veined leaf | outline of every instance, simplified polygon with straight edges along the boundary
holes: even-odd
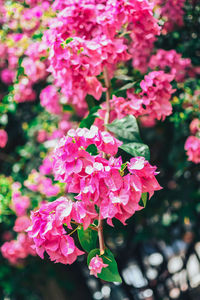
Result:
[[[83,228],[81,228],[77,230],[78,234],[79,241],[82,247],[85,251],[89,252],[96,247],[97,239],[98,235],[97,231],[90,229],[92,228],[87,228],[85,231]]]
[[[89,267],[89,264],[91,260],[94,256],[98,255],[102,258],[104,263],[108,265],[108,267],[102,268],[102,270],[100,274],[97,274],[100,279],[110,282],[122,282],[122,280],[119,274],[117,264],[115,259],[112,253],[109,249],[106,248],[104,254],[100,256],[100,250],[98,249],[93,249],[88,255],[87,262]]]

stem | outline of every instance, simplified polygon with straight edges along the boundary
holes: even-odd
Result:
[[[73,231],[68,234],[70,236],[71,235],[76,231],[78,231],[76,230],[80,227],[78,225]]]
[[[103,232],[103,220],[101,218],[100,212],[99,214],[98,229],[99,244],[100,250],[100,255],[103,255],[105,251],[105,246]]]
[[[106,132],[107,130],[106,126],[109,122],[110,106],[110,87],[111,89],[110,82],[108,74],[108,71],[106,67],[104,67],[103,72],[104,78],[106,89],[106,112],[104,120],[104,125]]]
[[[104,67],[103,72],[104,79],[106,88],[106,112],[104,120],[104,126],[106,131],[107,131],[107,127],[105,126],[109,123],[110,105],[110,91],[111,85],[110,87],[110,82],[108,74],[108,71],[106,67]],[[105,251],[105,246],[103,232],[103,220],[101,219],[101,215],[99,211],[98,228],[98,232],[100,251],[100,255],[103,255]],[[106,154],[104,152],[104,158],[106,158]]]

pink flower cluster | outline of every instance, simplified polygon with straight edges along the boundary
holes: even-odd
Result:
[[[52,174],[52,170],[53,172],[52,167],[53,167],[52,165],[51,154],[49,154],[43,161],[39,168],[39,170],[42,175],[48,175]]]
[[[142,92],[141,94],[143,101],[143,103],[146,107],[146,114],[158,120],[163,120],[172,113],[172,107],[170,101],[171,96],[175,91],[172,87],[170,83],[174,78],[174,76],[169,74],[167,74],[162,71],[154,71],[145,76],[144,79],[141,83]]]
[[[95,41],[86,41],[83,39],[76,37],[72,38],[69,41],[65,40],[57,35],[50,49],[50,53],[49,58],[50,62],[50,66],[48,70],[52,73],[56,80],[56,84],[62,88],[62,91],[67,98],[69,103],[71,103],[79,108],[86,107],[83,101],[88,92],[91,94],[98,100],[100,99],[103,89],[99,81],[94,76],[98,75],[102,72],[104,64],[109,61],[110,65],[113,66],[120,60],[127,60],[128,55],[125,51],[127,48],[120,39],[113,43],[109,40],[103,39]]]
[[[91,94],[98,100],[101,96],[103,89],[100,82],[96,78],[103,70],[106,65],[111,79],[114,69],[118,62],[126,61],[132,57],[128,52],[128,49],[134,58],[134,65],[138,66],[141,65],[137,56],[136,52],[141,53],[144,49],[149,49],[149,45],[153,45],[155,39],[155,35],[159,34],[160,29],[152,13],[153,7],[147,0],[142,1],[136,0],[127,1],[123,0],[106,1],[92,0],[74,0],[69,3],[67,1],[63,2],[55,1],[53,7],[59,11],[56,18],[50,22],[50,30],[45,32],[44,41],[50,49],[49,61],[50,65],[49,70],[54,76],[56,85],[59,86],[67,98],[68,102],[80,108],[87,107],[84,101],[86,94]],[[128,40],[124,37],[128,31],[132,41],[130,48],[128,45]]]
[[[37,255],[33,247],[34,246],[33,241],[25,232],[30,225],[30,218],[26,215],[27,209],[30,204],[29,198],[25,196],[22,196],[19,190],[21,186],[19,182],[15,182],[12,186],[13,191],[12,198],[12,204],[11,208],[14,209],[17,216],[13,230],[18,233],[16,240],[11,240],[4,243],[1,248],[1,252],[4,257],[12,264],[16,265],[22,263],[25,258],[29,255]]]
[[[95,275],[93,276],[97,277],[97,274],[101,273],[103,267],[104,268],[108,266],[108,265],[103,263],[103,259],[97,255],[96,256],[92,258],[89,265],[90,275]]]
[[[49,178],[41,174],[35,170],[34,171],[33,169],[28,178],[24,183],[25,186],[31,190],[35,192],[38,192],[46,196],[46,197],[50,197],[58,195],[59,191],[60,193],[60,188],[58,184],[53,184],[51,178]]]
[[[5,84],[9,85],[14,83],[14,89],[12,92],[14,100],[19,103],[27,101],[31,101],[35,100],[36,96],[35,92],[33,90],[33,85],[38,82],[45,79],[48,74],[47,69],[48,63],[45,59],[47,56],[47,51],[42,42],[36,42],[32,37],[38,31],[44,30],[47,26],[47,18],[44,17],[47,12],[52,11],[48,1],[34,1],[31,3],[31,7],[25,7],[23,1],[18,1],[18,3],[8,3],[10,4],[3,3],[0,9],[0,15],[1,23],[6,25],[9,29],[8,32],[3,30],[2,41],[0,48],[0,52],[1,56],[0,63],[1,70],[0,75],[1,79]],[[19,69],[19,61],[20,63],[20,68],[23,68],[24,73],[18,73]],[[21,58],[23,59],[21,64]]]
[[[200,133],[200,119],[197,118],[193,119],[193,120],[190,124],[190,131],[192,135],[195,135]]]
[[[76,201],[69,200],[65,197],[61,197],[55,201],[43,204],[39,209],[31,214],[31,219],[32,225],[28,228],[29,237],[34,241],[36,253],[43,258],[45,250],[52,261],[70,264],[76,260],[77,256],[84,253],[76,247],[73,239],[68,231],[72,229],[71,223],[82,224],[84,231],[99,217],[95,207],[99,207],[100,219],[107,219],[108,224],[112,225],[112,219],[117,218],[123,223],[137,211],[141,209],[139,203],[142,193],[149,193],[149,197],[153,196],[154,191],[161,189],[155,177],[157,168],[152,166],[142,157],[133,158],[123,166],[121,158],[115,158],[113,157],[117,152],[121,142],[105,131],[99,131],[97,127],[92,126],[90,130],[85,128],[71,129],[66,136],[61,139],[53,155],[53,167],[56,179],[67,183],[67,192],[77,194]],[[98,274],[104,266],[98,258],[90,264],[92,274]],[[92,155],[88,152],[95,151],[95,145],[99,152]],[[107,161],[105,154],[110,157]],[[63,227],[67,225],[67,232]]]
[[[0,148],[4,148],[6,145],[8,140],[8,136],[6,131],[2,129],[0,129]]]
[[[154,18],[153,13],[153,4],[149,4],[149,1],[130,1],[128,6],[130,6],[129,11],[130,9],[130,18],[129,22],[131,22],[128,27],[128,30],[131,30],[130,36],[132,41],[129,47],[129,50],[132,55],[133,59],[133,67],[139,70],[143,73],[147,72],[148,63],[156,38],[160,33],[160,27],[158,26],[158,22],[156,18]]]
[[[46,67],[45,63],[39,60],[34,60],[34,59],[29,57],[25,57],[22,62],[22,67],[24,68],[24,72],[28,77],[31,80],[32,84],[33,84],[41,80],[44,80],[47,75]]]
[[[173,75],[167,74],[162,71],[153,71],[144,77],[140,84],[142,90],[139,94],[135,94],[133,89],[127,90],[127,98],[113,96],[110,102],[110,121],[113,121],[115,119],[120,119],[128,115],[133,115],[136,117],[140,116],[143,125],[143,121],[146,126],[151,126],[155,124],[155,120],[163,120],[172,113],[172,107],[170,101],[171,95],[176,91],[172,87],[170,83],[174,77]],[[105,102],[102,107],[98,112],[99,116],[95,121],[95,125],[102,129],[103,126],[103,120],[105,116],[106,107]]]
[[[11,69],[6,68],[2,70],[1,73],[1,78],[2,82],[3,82],[7,85],[9,85],[13,83],[16,73],[15,71]]]
[[[31,81],[26,77],[22,77],[19,82],[19,83],[14,84],[13,97],[14,101],[15,101],[18,103],[26,102],[30,101],[34,101],[36,97],[36,92],[33,90]]]
[[[62,113],[56,116],[58,116],[58,122],[57,126],[52,126],[48,127],[48,131],[47,132],[47,128],[43,129],[39,129],[36,134],[37,134],[36,138],[38,143],[44,143],[45,141],[49,141],[59,139],[68,132],[69,129],[73,127],[77,127],[78,122],[72,121],[70,120],[71,114],[67,113]],[[54,109],[55,108],[57,104],[55,103],[53,103],[53,98],[52,100],[52,104],[48,103],[48,108]],[[47,104],[48,100],[45,100]]]
[[[57,200],[53,202],[42,205],[38,211],[32,212],[31,217],[32,224],[27,230],[30,238],[32,238],[34,242],[36,251],[38,255],[42,258],[44,257],[44,252],[46,251],[50,257],[51,261],[59,262],[65,264],[72,264],[76,260],[78,255],[84,254],[84,252],[80,251],[75,245],[73,238],[69,235],[67,235],[65,229],[63,228],[63,224],[67,224],[69,228],[72,228],[70,224],[71,218],[71,214],[76,215],[76,211],[74,211],[73,206],[73,202],[64,197],[62,197]],[[81,216],[82,211],[77,210]]]
[[[1,79],[5,84],[9,85],[13,83],[16,73],[17,62],[18,60],[15,54],[14,53],[13,49],[9,49],[5,44],[1,43],[0,48],[0,57],[1,55],[0,62],[0,68],[2,69],[0,75]]]
[[[79,194],[74,198],[89,206],[95,212],[95,205],[99,206],[102,219],[107,219],[108,223],[112,225],[112,218],[117,218],[123,223],[136,212],[135,211],[140,209],[139,202],[142,193],[149,192],[151,197],[154,190],[159,190],[160,187],[155,178],[156,173],[154,168],[142,157],[133,158],[130,163],[127,163],[129,174],[122,176],[123,172],[121,173],[122,162],[121,158],[117,158],[112,157],[117,153],[118,147],[122,144],[107,132],[100,131],[96,126],[92,126],[90,130],[85,128],[84,129],[70,130],[66,137],[62,138],[58,146],[55,150],[54,157],[54,167],[55,179],[67,183],[67,192]],[[98,155],[92,155],[85,150],[91,145],[96,146],[99,151]],[[109,160],[105,159],[103,152],[110,156]]]
[[[44,88],[40,94],[41,105],[50,113],[56,114],[60,114],[62,110],[61,106],[59,103],[59,95],[55,86],[50,85],[45,88]]]
[[[11,209],[15,212],[18,217],[25,216],[27,213],[27,209],[29,208],[30,204],[30,200],[28,196],[26,196],[22,195],[20,190],[21,186],[22,185],[18,182],[14,182],[12,186],[12,196]]]
[[[193,162],[197,164],[200,163],[200,138],[195,136],[189,136],[186,141],[185,145],[185,149],[187,152],[188,160]]]
[[[10,263],[15,265],[18,264],[22,263],[25,258],[29,255],[34,255],[36,254],[33,248],[32,249],[33,244],[32,240],[28,237],[28,235],[24,233],[20,233],[17,238],[16,240],[12,240],[4,243],[1,248],[1,252],[2,254]]]
[[[163,18],[165,22],[163,28],[163,34],[165,34],[173,30],[175,28],[173,27],[179,26],[179,27],[183,26],[183,18],[184,12],[183,7],[184,9],[185,0],[166,0],[168,1],[162,0],[154,0],[155,4],[159,6],[160,6],[158,10],[159,11],[157,11],[161,18]]]
[[[24,216],[17,217],[16,221],[15,222],[15,226],[14,224],[13,230],[16,232],[25,232],[25,231],[30,225],[30,218],[28,216],[24,215]]]
[[[197,164],[200,163],[200,120],[196,118],[191,122],[190,127],[191,134],[195,135],[193,136],[189,136],[186,141],[185,145],[185,149],[187,152],[188,160],[193,162]]]
[[[161,49],[159,49],[156,54],[152,56],[149,63],[149,67],[152,69],[156,69],[158,68],[161,70],[167,71],[167,68],[169,68],[169,73],[173,75],[176,81],[181,82],[185,79],[192,66],[191,65],[191,60],[188,58],[182,58],[181,55],[174,50],[170,50],[168,51]]]

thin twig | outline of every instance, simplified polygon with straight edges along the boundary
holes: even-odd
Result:
[[[110,91],[111,85],[110,87],[110,82],[108,74],[108,71],[106,67],[105,66],[103,72],[106,89],[106,112],[104,120],[104,126],[106,131],[107,131],[107,127],[105,126],[109,123],[110,105]],[[100,251],[100,255],[103,255],[105,251],[105,246],[103,232],[103,221],[101,218],[101,214],[99,211],[98,228],[98,232]],[[106,158],[106,154],[104,152],[104,158]]]
[[[110,87],[110,82],[108,74],[108,71],[106,67],[104,67],[103,72],[104,78],[106,89],[106,112],[104,120],[104,126],[106,131],[107,131],[107,127],[106,126],[109,122],[110,106],[110,91],[111,85]]]

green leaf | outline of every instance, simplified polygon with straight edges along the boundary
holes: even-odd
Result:
[[[146,206],[148,195],[147,193],[142,193],[142,194],[141,198],[144,206],[145,208]]]
[[[82,227],[77,230],[78,234],[79,241],[82,247],[85,251],[89,252],[96,247],[97,239],[98,235],[97,231],[93,230],[90,228],[88,228],[85,230],[84,231]]]
[[[96,146],[97,145],[92,144],[90,145],[86,148],[86,151],[92,155],[94,155],[94,156],[98,154],[98,150]]]
[[[140,136],[139,129],[136,118],[134,116],[130,115],[122,119],[113,121],[112,123],[107,125],[108,130],[114,133],[118,139],[122,141],[123,145],[119,147],[121,149],[126,152],[135,157],[137,156],[141,156],[145,157],[145,159],[149,160],[150,158],[150,154],[149,147],[143,143],[142,142]]]
[[[33,39],[41,39],[43,35],[43,33],[41,32],[39,33],[37,33],[32,36]]]
[[[98,115],[97,116],[97,112],[100,108],[100,106],[97,106],[93,107],[90,111],[90,112],[86,118],[81,121],[79,127],[81,128],[85,128],[85,127],[89,129],[92,125],[94,123],[95,119]]]
[[[70,37],[65,40],[65,44],[69,44],[72,40],[73,42],[73,39],[74,38]]]
[[[145,157],[145,159],[149,160],[150,158],[150,154],[149,147],[142,143],[135,142],[131,143],[126,143],[122,144],[119,148],[123,150],[131,155],[135,157],[137,156],[141,156]]]
[[[129,83],[123,86],[119,89],[118,88],[117,92],[120,91],[121,91],[133,88],[136,82],[133,82]]]
[[[65,104],[64,103],[63,108],[64,111],[68,111],[73,112],[74,110],[72,106],[68,104]]]
[[[133,142],[141,142],[140,134],[139,133],[139,129],[136,118],[134,116],[130,115],[124,118],[119,120],[117,119],[110,124],[107,125],[108,130],[114,133],[118,139],[126,143]]]
[[[133,77],[123,74],[118,74],[120,75],[115,75],[115,78],[119,80],[128,81],[132,81],[133,79]]]
[[[108,265],[108,267],[102,268],[102,270],[100,274],[97,274],[98,277],[103,280],[110,282],[122,282],[122,280],[119,274],[117,264],[112,252],[108,249],[106,247],[105,252],[103,255],[100,255],[100,250],[98,249],[93,249],[88,255],[87,262],[89,267],[89,264],[91,260],[94,256],[98,255],[102,258],[104,263]]]

